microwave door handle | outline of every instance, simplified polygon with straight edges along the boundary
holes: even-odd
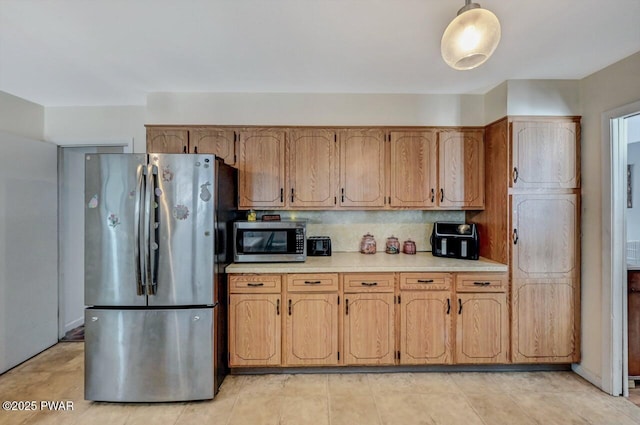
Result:
[[[134,251],[135,263],[136,287],[137,295],[141,296],[145,294],[143,282],[144,258],[140,251],[142,241],[141,238],[141,231],[144,227],[144,223],[143,221],[144,215],[141,209],[144,204],[145,186],[144,181],[146,174],[146,167],[139,165],[136,170],[136,195],[134,207]]]

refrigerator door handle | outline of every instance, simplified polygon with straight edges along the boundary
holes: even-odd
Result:
[[[144,204],[146,167],[142,166],[139,166],[136,171],[136,191],[137,195],[135,200],[134,211],[135,216],[134,225],[134,238],[135,240],[134,247],[136,282],[137,295],[141,296],[146,294],[143,282],[143,271],[145,267],[144,258],[140,251],[142,241],[140,231],[144,228],[143,215],[141,209]]]
[[[158,187],[158,167],[152,164],[149,168],[149,179],[151,184],[149,184],[147,206],[149,212],[147,226],[148,231],[147,244],[150,260],[148,266],[149,274],[147,295],[155,295],[157,292],[157,281],[159,261],[159,223],[158,204],[156,200],[156,191]]]

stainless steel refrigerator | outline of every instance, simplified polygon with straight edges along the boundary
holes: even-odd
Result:
[[[85,396],[86,400],[128,402],[155,402],[212,399],[225,373],[225,302],[226,276],[223,269],[232,257],[230,236],[236,201],[236,171],[211,155],[159,154],[86,154],[85,191],[85,360]]]

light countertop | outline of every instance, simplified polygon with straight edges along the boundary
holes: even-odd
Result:
[[[371,255],[362,254],[358,252],[337,252],[329,257],[307,257],[306,262],[292,263],[234,263],[226,267],[226,273],[302,273],[355,272],[508,272],[507,265],[483,258],[476,260],[467,260],[436,257],[432,256],[431,252],[419,252],[415,255],[399,254],[388,254],[381,252]]]

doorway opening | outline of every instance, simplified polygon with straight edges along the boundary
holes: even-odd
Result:
[[[66,340],[83,340],[82,326],[84,322],[84,207],[85,200],[84,185],[85,153],[122,153],[129,150],[127,144],[117,145],[77,146],[60,146],[58,150],[58,197],[59,213],[58,224],[59,274],[58,278],[59,286],[58,296],[59,300],[58,315],[58,339],[63,340],[68,333]]]

